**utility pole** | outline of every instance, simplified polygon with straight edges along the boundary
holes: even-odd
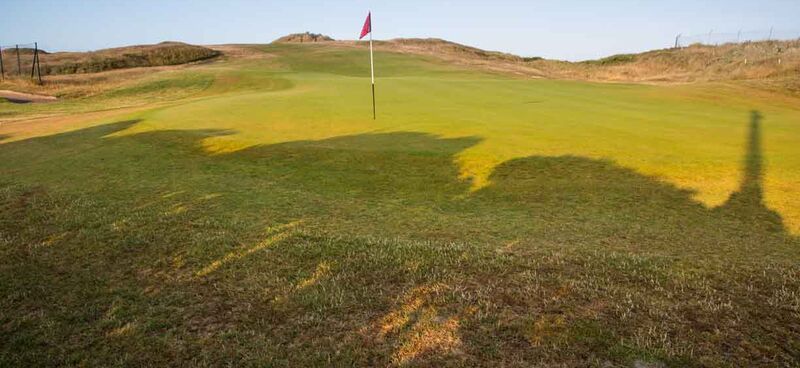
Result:
[[[773,27],[771,27],[770,30],[769,35],[767,40],[770,41],[772,39],[773,31]]]
[[[679,39],[681,35],[682,34],[678,34],[675,39],[675,44],[674,48],[678,48],[679,46]]]
[[[741,28],[737,33],[737,43],[741,42],[740,41],[741,31]]]

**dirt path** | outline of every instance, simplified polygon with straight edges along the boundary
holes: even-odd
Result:
[[[13,103],[35,103],[52,102],[57,100],[57,98],[52,96],[48,96],[31,94],[16,92],[8,90],[0,90],[0,98],[4,98]]]

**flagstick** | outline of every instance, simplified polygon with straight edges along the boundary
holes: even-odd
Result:
[[[373,111],[373,120],[377,119],[376,118],[375,97],[375,87],[374,68],[373,55],[372,36],[371,11],[370,14],[370,23],[369,27],[370,27],[369,31],[370,41],[370,56],[371,78],[372,93]]]

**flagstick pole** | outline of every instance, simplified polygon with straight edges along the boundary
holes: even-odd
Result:
[[[373,51],[372,32],[371,11],[370,14],[370,23],[369,27],[370,27],[369,31],[370,39],[370,56],[371,78],[372,95],[373,109],[373,120],[377,119],[376,118],[375,97],[375,83],[374,72]]]

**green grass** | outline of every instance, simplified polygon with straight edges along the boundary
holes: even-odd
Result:
[[[800,217],[797,101],[761,94],[733,85],[644,86],[519,79],[461,69],[432,59],[392,53],[376,53],[378,119],[372,121],[367,56],[363,49],[305,45],[258,46],[268,59],[236,59],[184,70],[163,81],[146,80],[83,105],[74,101],[74,111],[92,110],[115,93],[146,102],[165,87],[179,91],[160,106],[98,118],[94,115],[0,124],[0,366],[75,365],[435,366],[629,365],[636,361],[658,361],[670,366],[793,365],[800,364]],[[46,107],[28,105],[18,114],[36,114]]]
[[[589,60],[584,62],[588,64],[605,65],[612,65],[628,63],[632,62],[636,60],[636,55],[632,54],[619,54],[595,60]]]
[[[149,95],[157,95],[163,98],[172,94],[186,95],[200,92],[208,88],[212,85],[214,79],[211,75],[195,74],[189,75],[181,75],[174,78],[166,79],[162,76],[159,79],[146,81],[127,87],[110,91],[97,97],[105,102],[109,98]]]

